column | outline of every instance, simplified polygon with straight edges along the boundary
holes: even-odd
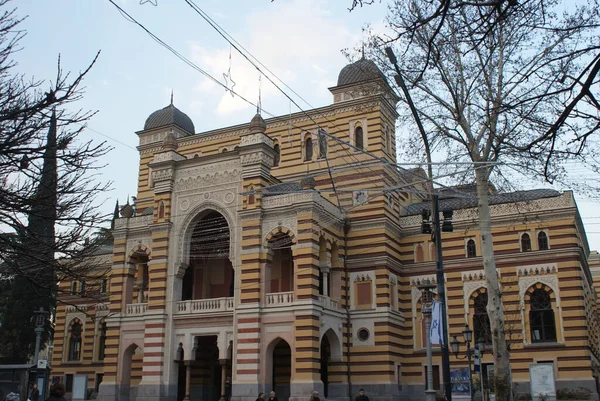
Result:
[[[221,365],[222,372],[221,377],[221,395],[219,401],[225,401],[226,399],[226,388],[227,368],[227,359],[219,359],[219,362]]]
[[[184,401],[189,401],[191,400],[190,395],[191,384],[191,380],[192,360],[186,360],[184,362],[186,369],[186,375],[185,392],[185,396],[183,400]]]

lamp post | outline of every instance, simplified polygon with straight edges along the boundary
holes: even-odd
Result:
[[[467,352],[466,358],[468,359],[468,371],[469,383],[470,399],[473,400],[472,377],[472,371],[471,364],[473,348],[472,350],[471,345],[473,331],[469,328],[468,324],[465,324],[465,328],[462,333],[464,340],[466,344]],[[458,356],[459,352],[460,344],[456,336],[453,336],[453,340],[451,343],[452,350],[456,358],[460,359],[464,359],[465,357],[461,358]]]
[[[436,397],[436,391],[433,387],[432,353],[431,338],[430,334],[433,294],[432,290],[437,286],[428,280],[423,281],[418,287],[422,294],[422,310],[425,320],[426,353],[427,357],[427,370],[426,397],[426,401],[435,401]]]
[[[47,316],[49,315],[49,312],[45,311],[43,307],[40,307],[38,311],[33,311],[33,317],[35,320],[35,325],[36,341],[34,355],[34,371],[35,383],[38,383],[38,370],[39,354],[41,346],[42,334],[44,333],[47,320]],[[45,371],[42,379],[44,379],[40,386],[39,382],[38,387],[43,395],[45,387]]]

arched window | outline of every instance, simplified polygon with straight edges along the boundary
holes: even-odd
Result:
[[[466,250],[467,256],[468,258],[472,258],[477,256],[476,244],[474,240],[473,239],[469,239],[467,242]]]
[[[80,295],[83,296],[85,295],[86,291],[86,283],[85,281],[81,281],[80,284]]]
[[[529,314],[532,342],[556,342],[556,332],[554,316],[554,312],[552,308],[551,298],[548,292],[544,289],[538,288],[530,295],[530,306],[531,308]]]
[[[71,285],[71,295],[76,295],[77,293],[77,281],[73,281]]]
[[[327,136],[319,130],[319,158],[326,158],[327,156]]]
[[[415,253],[415,263],[419,263],[424,261],[424,253],[423,246],[419,244],[419,245],[416,246]]]
[[[254,204],[255,202],[255,195],[253,186],[251,186],[249,187],[248,204]]]
[[[521,250],[522,252],[526,252],[531,251],[531,239],[529,235],[530,234],[524,233],[521,237]]]
[[[308,134],[305,138],[305,161],[311,161],[313,157],[313,148],[312,139],[310,134]]]
[[[277,142],[274,146],[274,158],[273,167],[278,167],[280,163],[280,146]]]
[[[355,130],[355,145],[358,149],[362,149],[364,148],[363,135],[363,131],[362,127],[358,126]]]
[[[82,329],[81,322],[77,321],[72,324],[70,332],[69,342],[68,361],[76,361],[80,360],[81,353]]]
[[[542,231],[538,233],[538,249],[541,250],[548,250],[549,248],[548,237],[546,233]]]
[[[474,333],[474,339],[475,343],[478,343],[481,337],[486,344],[491,344],[491,329],[489,317],[487,311],[488,296],[487,293],[480,293],[474,300],[474,313],[473,317]]]
[[[160,201],[159,203],[158,214],[158,218],[160,219],[164,219],[165,214],[165,210],[164,201]]]
[[[107,333],[107,327],[106,322],[103,322],[100,327],[100,332],[98,350],[98,360],[104,360],[105,356],[106,341]]]

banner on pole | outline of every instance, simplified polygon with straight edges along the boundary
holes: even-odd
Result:
[[[442,325],[442,321],[441,306],[439,301],[433,301],[432,310],[432,318],[430,332],[430,341],[432,345],[443,345]]]

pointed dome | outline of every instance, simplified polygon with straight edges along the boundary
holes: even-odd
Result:
[[[152,113],[147,119],[144,125],[144,130],[156,128],[171,125],[175,125],[187,132],[191,134],[195,133],[194,125],[191,119],[184,113],[179,110],[172,103],[165,107]]]
[[[267,127],[266,123],[262,117],[258,112],[251,120],[249,128],[251,133],[254,132],[265,132]]]
[[[345,66],[340,72],[338,77],[337,86],[341,86],[348,85],[380,78],[385,79],[385,77],[381,71],[373,61],[362,58],[361,59],[351,64]]]

